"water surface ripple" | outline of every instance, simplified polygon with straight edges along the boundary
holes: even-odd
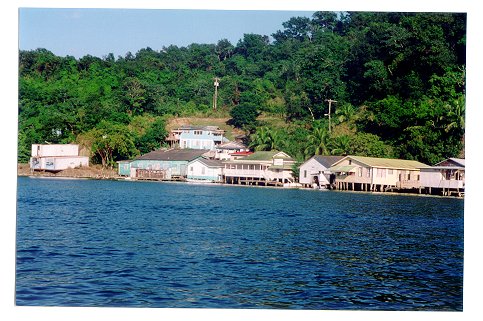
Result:
[[[361,310],[444,310],[461,311],[463,307],[463,201],[456,199],[358,193],[194,185],[186,184],[111,181],[38,179],[19,177],[18,184],[16,289],[16,305],[39,306],[84,306],[206,308],[356,309]]]

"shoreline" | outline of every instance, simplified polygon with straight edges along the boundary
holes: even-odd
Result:
[[[171,184],[178,183],[195,186],[220,186],[227,187],[262,188],[285,190],[296,190],[316,192],[338,192],[343,193],[366,194],[376,195],[397,196],[420,197],[442,198],[451,199],[457,199],[464,200],[464,196],[450,196],[444,195],[424,194],[405,192],[397,193],[399,192],[378,192],[362,191],[340,190],[318,189],[298,187],[286,187],[264,186],[230,184],[211,182],[213,183],[195,183],[183,181],[167,180],[154,180],[132,179],[128,179],[122,176],[99,177],[93,176],[83,176],[51,175],[44,175],[44,173],[38,173],[31,175],[18,173],[16,177],[28,177],[34,179],[45,179],[86,180],[90,179],[95,180],[112,180],[130,182],[166,183]]]
[[[464,199],[464,196],[450,195],[423,194],[408,192],[377,192],[361,191],[339,190],[329,190],[298,187],[287,187],[265,186],[247,185],[229,184],[214,182],[209,183],[201,182],[173,181],[150,180],[140,179],[131,179],[123,176],[119,176],[115,169],[103,168],[99,165],[94,165],[87,167],[83,167],[63,170],[55,173],[54,172],[38,171],[31,171],[28,164],[19,163],[17,166],[17,177],[24,177],[50,179],[84,179],[107,180],[112,180],[138,182],[150,182],[173,183],[183,183],[200,186],[227,186],[250,187],[267,188],[289,190],[300,190],[326,192],[330,191],[337,192],[367,193],[375,195],[402,195],[413,196],[432,197],[456,199]]]

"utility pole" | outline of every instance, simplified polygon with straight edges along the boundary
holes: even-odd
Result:
[[[214,84],[215,90],[213,100],[213,110],[216,110],[217,106],[217,89],[219,85],[220,78],[216,77],[214,79]]]
[[[329,109],[328,114],[325,114],[325,116],[328,116],[329,124],[329,133],[331,133],[331,104],[333,103],[337,103],[337,101],[330,99],[326,99],[325,101],[329,103]]]

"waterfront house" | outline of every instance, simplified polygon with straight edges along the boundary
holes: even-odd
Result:
[[[465,186],[465,159],[453,158],[449,158],[430,167],[421,168],[421,187],[430,194],[435,194],[450,195],[454,193],[461,196],[464,192]]]
[[[224,160],[228,160],[231,158],[231,154],[235,153],[244,152],[248,151],[248,148],[243,144],[238,142],[234,142],[230,141],[231,142],[226,142],[215,147],[215,153],[214,158],[217,159]]]
[[[189,181],[212,182],[222,182],[222,171],[224,166],[220,160],[209,159],[202,157],[198,157],[188,163],[187,178]]]
[[[79,155],[79,145],[73,144],[32,144],[31,151],[30,166],[31,170],[37,170],[52,171],[54,172],[64,170],[69,168],[84,167],[89,167],[89,157]]]
[[[299,183],[306,187],[313,187],[324,188],[329,186],[331,182],[330,177],[332,173],[327,170],[329,168],[336,162],[345,157],[341,156],[329,156],[315,155],[308,160],[303,163],[300,167],[299,174]]]
[[[428,168],[429,166],[420,162],[412,160],[393,159],[357,156],[346,156],[332,165],[328,170],[335,174],[335,188],[344,190],[377,191],[399,190],[406,189],[419,189],[421,184],[420,179],[420,173],[421,169]]]
[[[187,175],[187,166],[189,162],[203,155],[208,152],[207,150],[179,149],[159,149],[143,155],[131,161],[127,165],[123,162],[123,174],[127,173],[129,167],[129,175],[131,178],[144,179],[175,180],[185,179]]]
[[[288,154],[280,151],[257,151],[250,155],[237,159],[225,161],[223,170],[224,182],[232,184],[259,185],[265,185],[286,186],[295,182],[292,173],[292,167],[295,162]]]
[[[166,140],[170,143],[171,147],[178,147],[181,149],[205,149],[214,151],[216,146],[229,141],[224,137],[225,131],[216,126],[183,126],[176,129],[171,130]]]

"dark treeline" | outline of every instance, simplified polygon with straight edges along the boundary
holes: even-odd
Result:
[[[130,158],[157,148],[165,141],[167,118],[176,116],[229,117],[232,125],[245,129],[249,135],[247,143],[256,150],[280,149],[288,152],[301,161],[315,154],[352,154],[383,157],[399,157],[433,164],[445,158],[461,156],[464,149],[466,15],[443,13],[349,13],[315,12],[311,18],[293,17],[271,36],[247,34],[234,45],[224,38],[215,44],[192,44],[186,47],[169,46],[157,51],[148,48],[116,58],[111,53],[102,58],[87,55],[79,59],[70,56],[59,57],[45,49],[19,52],[19,162],[28,161],[31,143],[63,143],[76,142],[91,149],[94,161],[108,165],[119,159]],[[220,78],[217,111],[212,110],[214,77]],[[328,122],[328,99],[333,99],[330,129]],[[272,123],[267,119],[281,119]]]

